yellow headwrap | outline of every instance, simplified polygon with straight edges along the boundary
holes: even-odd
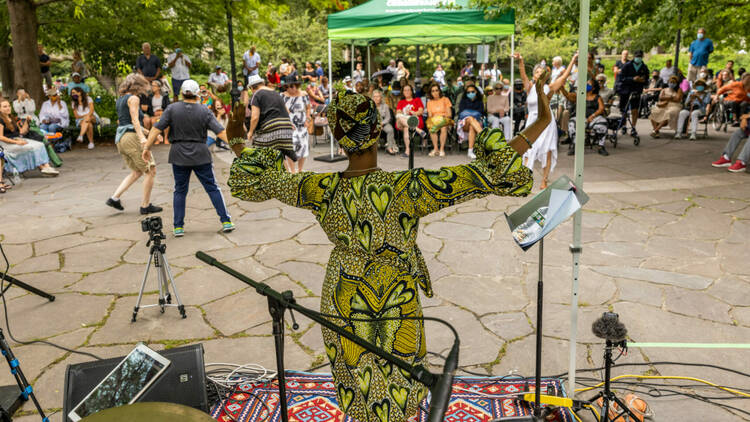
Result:
[[[347,91],[338,93],[329,106],[327,112],[327,116],[330,128],[334,137],[345,151],[351,153],[367,149],[379,140],[381,129],[380,118],[377,108],[373,100],[363,95]]]

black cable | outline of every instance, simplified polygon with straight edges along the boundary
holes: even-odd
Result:
[[[92,353],[74,350],[63,346],[58,345],[49,341],[43,340],[22,341],[15,338],[12,333],[9,324],[9,320],[6,299],[4,294],[0,294],[2,301],[6,330],[10,338],[15,342],[22,345],[39,344],[44,344],[72,353],[88,356],[97,360],[102,360],[102,358]],[[5,269],[2,278],[0,278],[0,293],[4,288],[4,284],[9,268],[9,262],[5,253],[2,247],[2,243],[0,243],[0,251],[5,262]]]

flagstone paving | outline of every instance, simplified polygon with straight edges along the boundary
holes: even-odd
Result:
[[[280,290],[291,290],[303,305],[317,308],[330,245],[311,214],[273,201],[250,203],[225,197],[238,230],[224,235],[206,194],[194,179],[191,187],[184,238],[176,239],[170,233],[172,172],[166,163],[167,146],[156,147],[158,174],[152,200],[166,209],[162,214],[167,232],[167,256],[188,315],[183,321],[175,309],[143,308],[136,323],[129,322],[148,256],[137,210],[141,186],[137,185],[122,198],[126,211],[119,213],[103,205],[108,194],[127,173],[113,146],[104,144],[91,151],[78,149],[65,155],[59,178],[30,177],[0,198],[3,220],[0,239],[10,261],[10,275],[57,295],[53,303],[14,287],[7,292],[8,315],[13,336],[21,340],[43,339],[105,357],[123,355],[140,340],[157,349],[203,342],[207,361],[255,363],[274,368],[273,344],[266,302],[243,283],[193,257],[200,249],[253,278]],[[587,151],[584,189],[592,196],[583,213],[583,253],[581,261],[576,360],[579,370],[599,367],[602,362],[602,341],[591,334],[590,324],[606,310],[618,312],[634,342],[748,343],[750,335],[750,176],[713,168],[708,164],[719,155],[727,135],[694,142],[644,139],[638,148],[624,139],[608,158]],[[520,206],[526,199],[492,197],[475,200],[424,218],[418,238],[434,281],[435,298],[421,297],[426,315],[444,318],[454,324],[461,335],[460,366],[480,374],[533,376],[538,248],[523,252],[512,242],[503,214]],[[566,373],[569,359],[572,221],[567,221],[545,241],[544,375]],[[750,388],[750,378],[715,369],[653,364],[662,361],[716,364],[747,372],[750,353],[747,349],[633,349],[617,362],[642,365],[614,369],[614,374],[690,375],[741,388]],[[65,366],[91,359],[41,344],[24,345],[10,341],[45,410],[53,414],[51,421],[60,421]],[[318,326],[299,314],[300,331],[286,331],[286,368],[305,371],[327,362]],[[660,420],[749,420],[748,416],[690,399],[647,398]],[[444,355],[452,343],[451,333],[437,323],[426,323],[429,351]],[[428,167],[466,162],[465,155],[450,155],[442,160],[418,155],[416,165]],[[216,166],[225,194],[230,154],[217,152]],[[563,147],[554,176],[573,175],[573,162]],[[405,169],[406,160],[384,156],[380,165],[387,170]],[[307,160],[306,168],[319,171],[342,169],[344,163],[330,164]],[[155,302],[157,286],[152,270],[143,304]],[[32,406],[27,403],[17,415],[19,421],[37,420]],[[748,400],[732,400],[726,403],[750,412]],[[10,373],[0,370],[0,384],[11,384]],[[599,372],[579,372],[579,377],[600,377]],[[329,149],[318,145],[311,155],[324,154]],[[693,393],[717,393],[704,388],[692,388]],[[439,367],[441,359],[431,354],[431,362]]]

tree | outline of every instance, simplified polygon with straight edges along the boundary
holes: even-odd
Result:
[[[5,6],[0,6],[0,82],[2,85],[2,91],[0,95],[10,97],[14,87],[13,74],[13,65],[12,50],[10,42],[10,27],[9,25],[7,3]]]

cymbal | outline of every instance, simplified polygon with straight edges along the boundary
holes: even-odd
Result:
[[[134,421],[145,422],[216,422],[213,418],[199,410],[186,406],[172,403],[150,402],[143,402],[104,410],[82,419],[81,422],[130,422]]]

